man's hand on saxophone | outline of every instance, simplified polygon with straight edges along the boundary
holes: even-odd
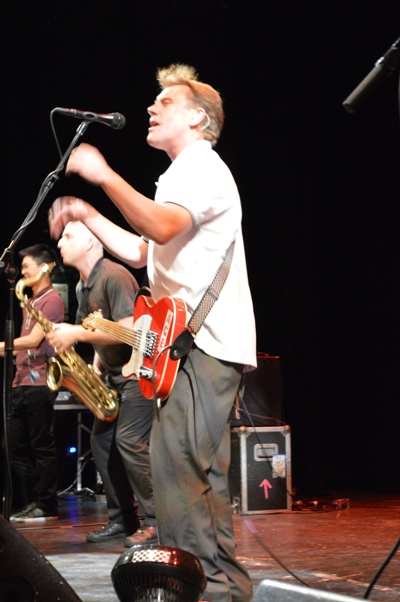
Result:
[[[55,353],[61,353],[67,349],[75,345],[76,342],[78,342],[78,338],[80,326],[66,323],[62,323],[60,324],[54,324],[51,331],[46,335],[47,341],[53,346]]]

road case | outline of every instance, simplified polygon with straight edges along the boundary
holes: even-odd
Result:
[[[291,433],[289,425],[281,427],[249,427],[243,426],[231,429],[231,464],[229,474],[230,489],[233,511],[238,511],[242,514],[259,514],[280,511],[288,511],[292,510],[291,481]]]

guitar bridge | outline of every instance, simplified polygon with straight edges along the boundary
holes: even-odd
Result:
[[[146,357],[151,358],[154,356],[157,340],[157,333],[153,331],[148,330],[146,333],[145,338],[145,342],[143,351],[143,355]]]

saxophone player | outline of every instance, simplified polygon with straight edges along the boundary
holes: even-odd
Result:
[[[46,385],[47,358],[53,357],[56,353],[52,345],[47,342],[41,328],[25,308],[23,308],[21,332],[19,337],[14,340],[14,353],[16,357],[16,369],[12,387],[11,416],[10,420],[11,458],[14,510],[20,509],[9,517],[11,521],[22,522],[40,522],[58,518],[57,490],[58,478],[58,467],[55,441],[53,433],[54,403],[57,393],[50,390]],[[51,286],[50,272],[41,270],[45,265],[57,261],[56,253],[45,244],[37,244],[21,250],[19,254],[22,259],[21,272],[24,280],[29,281],[33,296],[27,301],[37,310],[42,312],[48,320],[54,323],[61,323],[64,317],[64,307],[62,299]],[[0,342],[0,355],[4,355],[4,342]]]
[[[120,410],[115,422],[105,422],[95,416],[91,437],[91,450],[105,490],[109,520],[102,528],[87,533],[87,541],[92,544],[126,536],[125,545],[129,547],[137,543],[158,543],[152,482],[150,471],[149,440],[153,416],[153,406],[142,394],[137,380],[124,378],[121,373],[123,365],[128,362],[132,349],[109,334],[85,329],[80,323],[93,311],[101,309],[105,318],[131,328],[133,323],[134,301],[138,286],[132,274],[120,264],[105,258],[102,244],[81,221],[71,221],[66,225],[58,244],[64,264],[76,268],[81,276],[77,286],[78,308],[75,324],[57,324],[47,336],[50,343],[61,353],[76,342],[93,344],[95,352],[93,364],[100,372],[104,369],[107,374],[107,384],[120,393]],[[133,495],[136,500],[136,508],[133,501]]]

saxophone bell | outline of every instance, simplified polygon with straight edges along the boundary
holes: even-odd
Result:
[[[63,376],[63,372],[61,364],[56,358],[53,357],[48,359],[48,366],[46,372],[46,383],[49,389],[53,391],[58,391],[62,385]]]
[[[108,389],[101,379],[94,371],[93,367],[84,363],[81,358],[70,350],[67,354],[67,360],[70,366],[62,364],[56,357],[49,358],[46,373],[46,383],[49,389],[53,391],[57,391],[62,387],[68,389],[77,399],[81,403],[90,409],[93,414],[102,421],[111,422],[115,420],[119,411],[119,394],[114,390]]]

